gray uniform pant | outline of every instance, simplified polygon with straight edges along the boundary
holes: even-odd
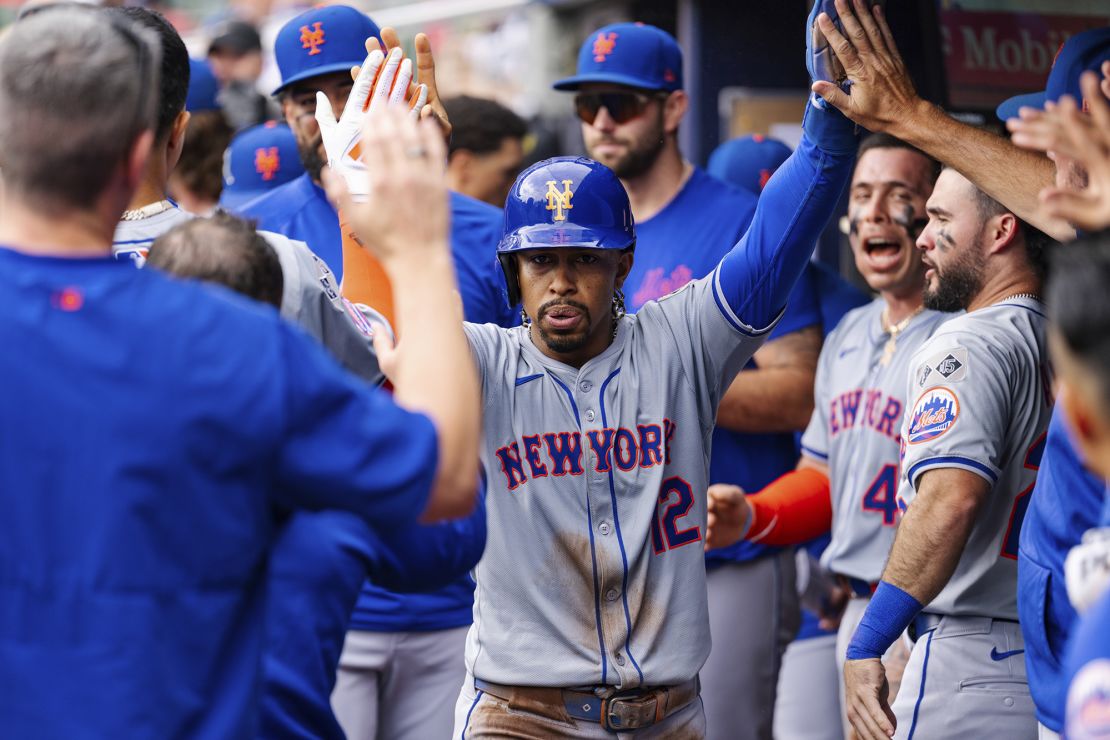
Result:
[[[1035,740],[1039,733],[1026,676],[1023,638],[1018,623],[984,617],[944,617],[936,628],[918,637],[911,652],[898,696],[893,707],[897,719],[896,740],[947,738],[1005,738],[1009,740]]]
[[[454,732],[450,737],[454,740],[489,740],[509,738],[520,740],[705,740],[705,718],[700,697],[654,726],[635,731],[612,733],[602,728],[601,724],[565,717],[558,718],[516,709],[510,709],[504,701],[487,693],[475,690],[473,676],[467,675],[456,703]]]
[[[794,641],[787,647],[780,671],[774,718],[774,737],[778,740],[841,740],[845,737],[840,719],[843,715],[838,687],[837,635],[831,634]]]
[[[794,551],[785,551],[749,562],[720,564],[707,572],[707,581],[712,651],[700,673],[708,739],[713,740],[771,740],[776,691],[782,655],[797,632],[800,616],[796,584]]]
[[[464,652],[468,626],[444,630],[425,632],[380,633],[354,630],[347,633],[341,657],[336,685],[331,696],[332,708],[342,729],[350,740],[431,740],[449,737],[453,721],[453,702],[465,673]]]

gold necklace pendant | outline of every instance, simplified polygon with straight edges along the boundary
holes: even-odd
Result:
[[[880,364],[885,367],[889,365],[892,361],[896,350],[897,338],[897,333],[892,333],[885,344],[880,360]]]
[[[920,306],[908,316],[898,323],[890,326],[886,308],[881,315],[881,325],[884,331],[889,334],[888,340],[885,344],[879,361],[882,366],[888,366],[892,361],[897,348],[897,339],[901,332],[907,327],[914,317],[918,315],[924,310],[924,306]]]

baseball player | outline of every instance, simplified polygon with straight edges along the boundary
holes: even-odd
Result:
[[[391,271],[409,336],[394,377],[396,402],[345,372],[314,343],[272,311],[226,292],[131,268],[111,258],[111,233],[140,179],[156,126],[157,39],[143,27],[99,10],[64,8],[43,11],[13,25],[0,41],[0,151],[5,186],[0,255],[1,337],[20,351],[0,354],[0,377],[9,394],[0,411],[0,559],[4,606],[0,620],[0,709],[5,735],[13,737],[255,737],[267,559],[278,511],[347,509],[381,532],[408,526],[423,514],[431,520],[465,515],[472,504],[477,477],[478,389],[461,328],[451,320],[453,280],[446,237],[447,193],[433,171],[394,168],[395,180],[376,184],[374,202],[387,205],[365,242]],[[397,182],[438,193],[414,213]],[[444,156],[437,130],[424,135],[432,155]],[[437,379],[436,358],[452,365],[450,377]],[[73,105],[87,115],[76,126]],[[405,158],[396,142],[386,153]]]
[[[541,732],[585,737],[644,728],[646,736],[664,736],[681,728],[700,736],[704,728],[695,675],[709,649],[701,547],[683,547],[701,541],[705,511],[700,495],[708,475],[707,439],[721,391],[775,321],[845,181],[855,147],[854,132],[831,112],[809,109],[803,124],[807,134],[799,150],[772,182],[749,233],[712,274],[631,317],[622,315],[614,295],[631,267],[634,234],[628,198],[616,177],[601,164],[567,158],[543,161],[520,175],[506,208],[506,233],[499,248],[512,303],[522,299],[529,325],[508,331],[489,324],[466,326],[487,394],[483,451],[490,525],[486,552],[476,572],[475,622],[467,641],[468,678],[457,705],[455,733],[473,737],[497,735],[511,725]],[[380,141],[408,136],[406,119],[385,115],[363,130],[362,159],[381,167]],[[376,211],[339,190],[333,194],[358,231]],[[408,156],[421,157],[422,149],[412,145]]]
[[[162,51],[159,84],[159,119],[151,158],[128,209],[124,211],[113,238],[113,253],[117,259],[142,266],[151,245],[158,236],[194,217],[165,198],[166,181],[180,151],[189,116],[184,107],[190,76],[190,64],[183,41],[174,28],[158,12],[140,8],[110,10],[148,28],[160,37]],[[263,236],[278,255],[283,271],[282,314],[319,340],[348,370],[374,384],[384,380],[371,344],[371,329],[361,313],[339,295],[337,282],[325,264],[302,243],[271,232],[263,232]]]
[[[820,629],[817,615],[803,609],[799,630],[783,655],[774,700],[774,737],[840,740],[840,728],[827,718],[841,715],[836,666],[835,633]],[[820,326],[822,337],[830,333],[846,312],[868,302],[863,294],[822,264],[810,261],[796,286],[777,332],[790,314]],[[726,141],[709,156],[709,173],[757,195],[792,151],[786,144],[759,134]],[[736,650],[735,643],[753,642],[745,630],[735,630],[736,620],[728,609],[714,608],[715,592],[710,586],[711,632],[714,636],[714,649],[701,676],[706,677],[710,665],[721,664],[719,671],[735,670],[729,663]],[[766,444],[741,447],[749,454],[733,468],[744,477],[722,480],[747,485],[759,485],[764,476],[781,474],[798,456],[792,445],[789,461],[776,468],[774,459],[768,459]],[[801,375],[799,367],[759,366],[760,353],[756,354],[754,366],[738,377],[765,390],[774,389],[783,394],[791,393],[796,380],[782,382],[785,373]],[[795,552],[797,576],[793,585],[799,597],[817,580],[811,569],[811,554],[819,557],[828,541],[827,537]],[[707,554],[707,563],[719,566],[740,548],[716,549]],[[735,715],[729,726],[752,727],[752,721]],[[780,435],[760,435],[755,439],[771,441]],[[722,701],[731,708],[733,696],[725,695]],[[803,398],[813,396],[811,390],[798,394]]]
[[[224,158],[224,182],[220,198],[220,208],[234,212],[247,203],[296,178],[304,173],[295,138],[287,125],[272,120],[240,131],[232,140]]]
[[[744,532],[747,539],[784,545],[799,543],[831,529],[832,538],[820,561],[839,587],[838,600],[841,609],[835,651],[835,668],[843,693],[843,664],[846,648],[882,574],[881,570],[894,538],[900,427],[904,410],[914,399],[906,399],[906,381],[912,357],[946,316],[923,306],[922,290],[925,268],[914,242],[925,222],[925,206],[940,166],[918,150],[888,135],[876,134],[862,141],[849,193],[849,238],[857,269],[879,297],[865,307],[850,312],[827,339],[822,350],[815,390],[816,408],[802,440],[802,456],[795,470],[745,500],[735,487],[712,487],[710,508],[714,515],[710,545],[717,545],[716,532],[730,517],[735,537]],[[832,622],[836,623],[836,606],[829,604]]]
[[[853,83],[851,100],[832,95],[829,100],[857,123],[872,131],[884,131],[916,145],[946,165],[959,168],[974,184],[1028,223],[1059,240],[1075,238],[1074,226],[1047,211],[1037,193],[1055,180],[1059,185],[1081,183],[1085,178],[1081,168],[1066,158],[1050,159],[1018,147],[1005,138],[956,120],[917,95],[895,47],[876,44],[865,54],[845,53],[843,60]],[[1037,493],[1031,498],[1021,536],[1018,559],[1019,591],[1018,607],[1026,646],[1026,665],[1043,738],[1051,738],[1061,729],[1065,680],[1061,673],[1062,650],[1075,617],[1065,589],[1064,560],[1070,548],[1079,543],[1082,533],[1097,524],[1104,484],[1084,470],[1058,418],[1052,419],[1037,480]],[[1043,107],[1045,99],[1056,100],[1064,91],[1078,97],[1078,77],[1085,69],[1096,69],[1110,57],[1110,33],[1104,28],[1076,34],[1068,39],[1057,56],[1045,90],[1023,104]],[[857,16],[842,3],[845,23],[866,36],[890,33],[881,17]],[[1002,117],[1014,116],[1019,104],[1000,107]]]
[[[1024,645],[1017,621],[1016,568],[1018,536],[1043,449],[1052,402],[1043,308],[1039,298],[1047,238],[1030,228],[950,168],[942,171],[926,207],[930,220],[918,240],[926,266],[925,306],[942,311],[967,310],[941,326],[911,359],[906,408],[901,434],[905,447],[898,493],[900,506],[906,507],[883,576],[847,648],[845,670],[847,715],[862,738],[930,736],[977,736],[1036,737],[1036,723],[1025,677]],[[914,646],[892,712],[885,702],[883,668],[879,658],[907,627]]]
[[[260,730],[262,737],[305,737],[342,739],[346,737],[330,707],[340,656],[357,599],[367,599],[366,590],[392,588],[400,601],[406,592],[445,588],[475,566],[484,548],[486,529],[485,510],[480,498],[474,513],[464,519],[427,526],[413,525],[377,533],[356,516],[339,511],[297,512],[284,519],[269,559]],[[151,247],[147,265],[181,277],[192,277],[217,283],[279,308],[282,294],[281,269],[276,254],[250,224],[223,213],[212,218],[189,220],[159,237]],[[441,657],[431,652],[422,660],[435,661]],[[427,729],[427,720],[419,717],[412,720]]]
[[[718,180],[683,159],[676,136],[689,102],[684,88],[682,51],[673,37],[657,28],[635,22],[604,26],[587,37],[580,50],[576,75],[556,82],[555,89],[575,92],[575,105],[589,156],[613,169],[628,193],[637,227],[637,256],[624,291],[628,311],[637,312],[643,305],[710,273],[746,230],[757,195]],[[713,553],[709,565],[710,622],[715,646],[701,673],[708,734],[712,737],[770,738],[780,656],[798,628],[799,613],[792,551],[742,544],[726,552]],[[792,431],[803,429],[812,407],[812,386],[821,339],[817,306],[811,295],[791,295],[786,312],[751,364],[753,372],[743,373],[721,401],[713,443],[710,481],[739,481],[751,488],[765,484],[789,468],[796,456]],[[750,599],[752,593],[769,594],[767,599]],[[747,639],[750,634],[767,635],[770,639]]]

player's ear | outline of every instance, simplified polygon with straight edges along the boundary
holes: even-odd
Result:
[[[192,116],[188,111],[182,110],[175,118],[170,130],[167,134],[168,138],[166,150],[167,164],[167,172],[172,171],[176,165],[182,152],[189,120]]]
[[[1012,213],[1006,212],[993,217],[987,222],[988,236],[992,243],[988,250],[988,254],[994,254],[1001,251],[1012,244],[1018,233],[1019,225],[1016,217]]]
[[[448,158],[447,169],[447,174],[450,181],[449,185],[453,190],[458,190],[468,182],[469,168],[474,160],[474,156],[471,151],[464,149],[458,149],[451,153]]]
[[[663,101],[663,112],[664,130],[668,133],[672,133],[676,132],[689,107],[689,97],[684,90],[677,90],[670,93]]]

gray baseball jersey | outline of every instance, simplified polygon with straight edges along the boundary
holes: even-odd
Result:
[[[821,559],[823,565],[834,572],[874,583],[879,580],[891,547],[898,518],[897,496],[901,424],[906,405],[905,382],[912,357],[920,346],[949,315],[927,310],[912,318],[897,338],[895,351],[888,364],[880,362],[890,334],[883,329],[881,315],[887,304],[880,298],[847,314],[825,341],[819,360],[815,388],[815,409],[801,442],[804,454],[829,465],[833,518],[831,541]]]
[[[467,641],[467,668],[478,679],[510,685],[575,686],[606,684],[624,687],[677,684],[696,675],[710,648],[703,547],[711,434],[721,393],[760,344],[767,329],[744,329],[725,301],[715,302],[715,272],[621,320],[613,344],[578,370],[547,357],[533,345],[527,329],[468,324],[465,329],[481,373],[484,402],[482,463],[487,480],[488,537],[485,553],[476,570],[475,620]]]
[[[1046,320],[1041,302],[1021,296],[954,318],[941,326],[912,359],[907,397],[914,400],[902,423],[905,446],[899,496],[906,506],[911,504],[920,475],[937,468],[960,468],[983,477],[993,485],[988,500],[982,505],[953,577],[926,610],[947,615],[973,615],[1016,620],[1017,551],[1020,527],[1036,477],[1052,407],[1051,373],[1046,344]]]
[[[383,379],[371,342],[372,328],[362,313],[340,296],[335,278],[326,264],[303,243],[272,232],[259,232],[276,252],[283,272],[283,289],[281,314],[321,342],[346,369],[372,383],[379,384]],[[118,259],[132,261],[137,267],[141,267],[154,240],[177,225],[192,219],[194,215],[174,207],[157,215],[134,221],[122,221],[118,224],[113,241],[113,254]]]

